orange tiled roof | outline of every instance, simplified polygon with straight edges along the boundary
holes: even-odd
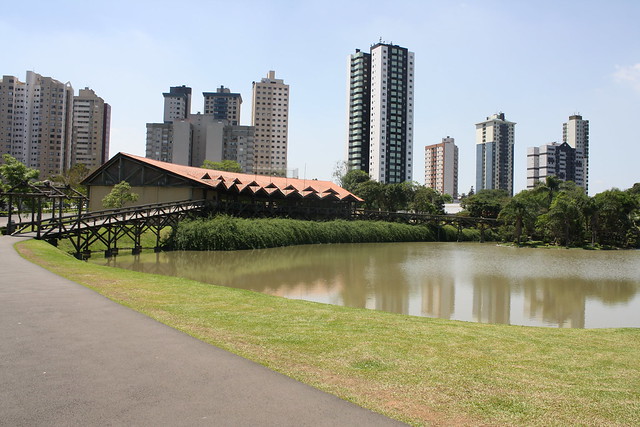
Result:
[[[230,190],[234,188],[240,193],[249,195],[262,193],[266,196],[278,195],[284,198],[312,198],[320,200],[353,201],[364,201],[331,181],[308,180],[251,174],[236,173],[163,162],[121,152],[119,154],[167,171],[203,185],[216,189]]]

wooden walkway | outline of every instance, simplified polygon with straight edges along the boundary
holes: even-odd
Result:
[[[246,203],[229,201],[219,202],[200,200],[187,200],[172,202],[64,215],[44,219],[39,215],[27,221],[9,224],[6,234],[19,235],[27,235],[56,244],[59,239],[69,239],[74,247],[75,256],[79,259],[87,259],[91,254],[89,247],[96,242],[102,242],[106,248],[105,256],[110,257],[118,254],[118,240],[128,236],[133,242],[132,254],[141,252],[141,235],[148,231],[152,231],[156,238],[155,250],[160,250],[161,230],[166,227],[173,227],[186,218],[219,213],[245,217],[282,217],[312,220],[324,220],[335,219],[398,222],[417,225],[424,224],[431,224],[435,226],[452,225],[457,228],[459,237],[463,228],[478,228],[481,233],[481,241],[484,241],[484,231],[499,225],[498,221],[490,218],[474,218],[455,215],[438,215],[404,212],[390,212],[355,209],[348,209],[340,205],[333,207],[315,207],[307,205],[281,205],[273,203]]]

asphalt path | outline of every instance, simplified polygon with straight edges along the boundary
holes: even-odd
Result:
[[[93,426],[97,425],[164,426],[216,425],[221,426],[389,426],[402,424],[276,373],[262,366],[200,341],[112,301],[87,288],[53,274],[21,258],[12,247],[20,238],[0,236],[0,426]]]

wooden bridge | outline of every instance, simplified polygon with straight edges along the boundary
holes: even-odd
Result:
[[[91,256],[90,245],[100,241],[105,247],[105,257],[118,255],[118,240],[128,236],[133,242],[132,254],[141,253],[141,237],[143,233],[150,231],[154,234],[156,242],[155,249],[160,250],[162,228],[173,227],[186,218],[218,213],[247,217],[283,217],[312,220],[344,219],[349,220],[374,220],[415,224],[454,225],[457,229],[459,238],[463,228],[478,228],[484,241],[484,230],[498,226],[498,220],[487,218],[475,218],[453,215],[437,215],[403,212],[388,212],[357,209],[346,209],[342,206],[330,207],[316,207],[305,205],[281,205],[274,203],[250,203],[227,201],[186,200],[182,201],[89,212],[83,213],[81,207],[76,213],[43,218],[42,213],[32,214],[30,220],[12,222],[10,216],[6,234],[26,234],[49,242],[55,245],[61,239],[69,239],[73,246],[75,256],[79,259],[87,259]]]

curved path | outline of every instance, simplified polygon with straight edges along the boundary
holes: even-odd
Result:
[[[265,426],[380,426],[401,424],[303,384],[235,355],[195,339],[108,299],[87,288],[53,274],[21,258],[11,246],[21,239],[0,236],[0,425],[15,426],[54,425],[127,425],[150,426],[168,425]]]

